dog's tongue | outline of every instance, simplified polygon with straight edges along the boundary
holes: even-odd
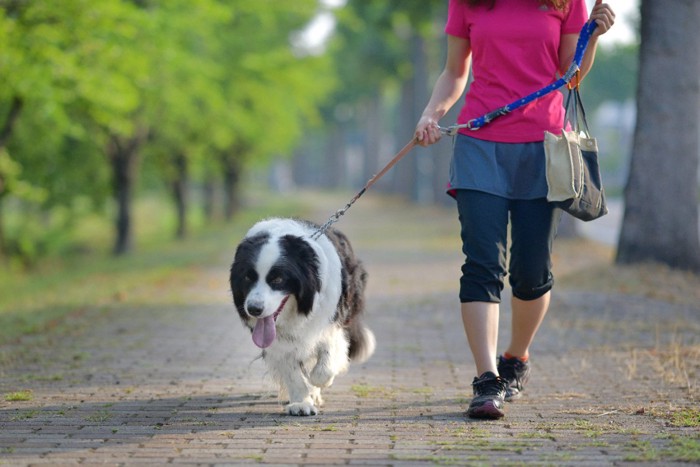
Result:
[[[253,342],[260,348],[267,348],[272,344],[276,337],[275,321],[273,316],[270,316],[258,319],[252,333]]]

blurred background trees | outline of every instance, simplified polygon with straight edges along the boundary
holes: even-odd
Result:
[[[185,237],[196,219],[199,225],[231,220],[242,200],[242,189],[254,183],[283,191],[299,186],[356,191],[408,141],[444,60],[446,1],[398,0],[371,2],[356,0],[299,0],[292,2],[233,0],[61,0],[0,0],[0,257],[5,265],[30,265],[46,256],[90,249],[86,221],[110,221],[112,253],[123,254],[132,250],[140,228],[134,217],[134,204],[161,199],[147,223],[172,216],[169,235]],[[611,45],[603,44],[582,91],[603,156],[601,162],[609,196],[620,196],[627,181],[634,123],[639,44]],[[451,144],[447,137],[439,145],[414,150],[374,188],[423,204],[450,202],[444,194]],[[446,125],[456,121],[456,108],[443,119]]]
[[[113,252],[120,254],[130,251],[133,243],[133,200],[155,190],[170,193],[177,216],[176,235],[185,236],[193,186],[224,187],[227,217],[233,213],[241,169],[252,164],[263,165],[276,155],[288,154],[309,125],[320,123],[319,108],[336,81],[329,56],[301,56],[290,45],[289,35],[307,25],[317,11],[316,0],[286,2],[231,0],[122,0],[45,2],[38,0],[0,0],[0,256],[28,262],[60,246],[61,239],[80,218],[94,214],[113,217],[114,233]],[[205,215],[215,216],[211,198]]]

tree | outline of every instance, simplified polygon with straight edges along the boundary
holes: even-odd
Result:
[[[700,105],[700,36],[696,30],[700,20],[700,3],[696,0],[678,0],[671,2],[643,0],[641,6],[641,36],[639,82],[637,94],[637,118],[629,178],[625,191],[625,209],[616,260],[620,264],[630,264],[648,261],[660,262],[675,268],[700,271],[700,243],[698,229],[698,168],[700,132],[698,113]]]
[[[0,204],[12,199],[14,210],[21,212],[22,226],[14,225],[12,234],[0,241],[0,249],[13,245],[6,253],[22,256],[38,249],[32,243],[38,241],[37,235],[48,236],[50,223],[61,229],[74,218],[75,205],[70,202],[77,197],[98,201],[105,193],[98,187],[102,180],[98,159],[90,156],[89,146],[96,147],[94,142],[87,143],[87,134],[80,121],[71,120],[68,109],[77,101],[76,97],[84,87],[77,84],[86,71],[77,61],[76,46],[85,29],[77,25],[83,5],[79,0],[66,0],[58,9],[45,2],[0,2],[0,67],[11,72],[0,73],[0,145]],[[38,214],[42,227],[25,230],[34,214]],[[60,206],[63,216],[50,216],[49,210]],[[0,217],[0,237],[4,237],[5,227]]]
[[[190,187],[195,172],[202,166],[207,164],[207,156],[216,146],[215,134],[227,131],[223,118],[225,107],[220,81],[223,77],[220,38],[226,35],[224,25],[228,23],[232,14],[231,9],[214,0],[172,0],[151,5],[148,9],[157,33],[149,44],[144,46],[154,71],[150,78],[151,86],[145,96],[148,121],[152,123],[148,139],[144,146],[144,168],[157,178],[164,181],[174,203],[176,216],[175,238],[183,239],[188,231],[188,222]]]
[[[321,123],[319,108],[335,85],[335,73],[327,57],[301,54],[290,45],[290,34],[303,28],[313,16],[317,7],[316,0],[288,2],[235,0],[228,2],[235,5],[233,17],[226,25],[228,31],[236,31],[222,36],[222,60],[225,79],[220,80],[226,108],[221,117],[226,129],[214,134],[216,159],[224,176],[225,186],[225,215],[228,220],[235,210],[237,185],[243,170],[253,165],[268,165],[272,158],[289,154],[304,135],[304,130]]]

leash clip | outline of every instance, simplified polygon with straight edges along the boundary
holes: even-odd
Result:
[[[455,124],[448,127],[442,127],[438,125],[438,128],[441,133],[445,135],[454,137],[458,134],[459,130],[465,128],[471,130],[475,130],[479,129],[480,125],[477,125],[477,119],[473,119],[464,124]]]
[[[453,125],[448,127],[444,127],[438,126],[439,131],[443,134],[447,136],[454,136],[458,133],[459,129],[459,126],[455,125]]]

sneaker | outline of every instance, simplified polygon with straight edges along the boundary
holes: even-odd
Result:
[[[530,373],[530,366],[529,361],[523,361],[516,357],[506,359],[503,355],[499,356],[497,366],[500,376],[507,381],[505,401],[510,401],[518,399],[522,396],[522,391],[524,390],[524,386],[528,381]]]
[[[474,396],[470,403],[467,413],[468,417],[482,419],[497,419],[504,416],[503,408],[507,385],[507,381],[491,372],[486,372],[479,377],[474,379],[472,384]]]

